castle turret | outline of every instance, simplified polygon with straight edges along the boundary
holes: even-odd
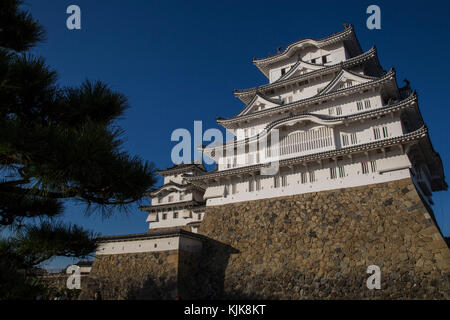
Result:
[[[147,220],[149,223],[149,231],[183,227],[193,232],[197,232],[198,227],[204,216],[204,207],[205,203],[203,197],[205,191],[203,187],[189,183],[184,179],[184,175],[195,176],[206,172],[205,168],[200,164],[180,164],[164,170],[157,171],[158,174],[165,178],[163,185],[149,192],[148,196],[152,198],[152,202],[150,206],[141,207],[142,210],[149,213]]]

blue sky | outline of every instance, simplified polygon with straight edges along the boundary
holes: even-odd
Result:
[[[279,46],[285,46],[301,38],[321,38],[343,29],[342,23],[353,23],[364,51],[376,44],[382,66],[387,70],[395,66],[399,84],[406,77],[419,94],[419,104],[424,118],[430,129],[433,145],[442,156],[446,174],[450,172],[450,152],[448,147],[449,93],[449,71],[450,33],[447,21],[450,4],[445,2],[415,1],[291,1],[182,1],[54,0],[26,0],[26,6],[47,30],[47,41],[35,49],[33,53],[45,57],[48,64],[58,71],[60,85],[77,85],[86,79],[101,80],[128,97],[131,106],[121,124],[125,130],[125,148],[131,153],[153,162],[160,168],[171,166],[170,155],[174,143],[170,141],[171,132],[179,127],[193,130],[194,120],[202,120],[204,129],[217,128],[216,116],[230,117],[240,111],[244,105],[232,95],[232,90],[265,84],[267,80],[251,62],[252,57],[265,57]],[[96,215],[89,217],[83,216],[83,207],[68,202],[65,219],[82,225],[105,235],[138,233],[147,231],[146,214],[132,206],[129,215],[118,214],[106,220]],[[443,233],[450,236],[450,192],[441,192],[434,195],[436,216]],[[66,7],[78,4],[82,13],[82,30],[72,32],[66,28]],[[381,7],[381,30],[367,30],[366,25],[366,7],[375,3]],[[63,266],[67,260],[57,259],[49,263],[54,266]]]

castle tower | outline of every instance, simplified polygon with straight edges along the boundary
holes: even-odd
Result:
[[[218,171],[185,177],[190,183],[206,189],[205,198],[208,206],[360,186],[412,178],[427,205],[432,205],[431,192],[447,189],[440,157],[433,149],[429,138],[428,131],[418,108],[418,96],[408,85],[398,88],[394,68],[387,72],[381,68],[375,47],[363,53],[351,25],[346,30],[321,40],[304,39],[293,43],[277,55],[262,59],[254,59],[254,63],[269,80],[269,84],[245,90],[235,90],[235,94],[246,106],[232,118],[218,118],[218,123],[235,135],[235,139],[224,144],[201,147],[204,154],[218,162]],[[264,168],[276,164],[276,173],[264,174]]]
[[[164,170],[157,171],[158,174],[164,177],[164,182],[162,186],[149,192],[148,196],[152,198],[152,205],[141,207],[141,210],[148,212],[149,231],[177,228],[191,229],[189,231],[196,233],[204,215],[204,203],[203,196],[205,191],[203,187],[197,186],[186,182],[182,175],[195,176],[206,172],[205,168],[200,164],[180,164]]]
[[[216,169],[208,172],[201,165],[183,164],[157,172],[165,178],[163,186],[149,192],[153,204],[141,208],[148,213],[149,233],[101,238],[90,276],[112,299],[147,298],[171,299],[181,295],[183,299],[246,298],[279,299],[331,299],[352,298],[411,299],[450,298],[450,251],[434,219],[432,193],[447,189],[440,155],[434,150],[418,105],[418,96],[406,79],[403,87],[398,86],[394,68],[386,72],[380,65],[375,47],[363,52],[351,25],[340,32],[321,40],[305,39],[296,41],[274,55],[252,61],[268,79],[269,84],[233,92],[245,105],[240,112],[229,118],[217,118],[218,123],[235,136],[231,141],[200,147],[204,155],[216,161]],[[367,281],[374,267],[380,269],[381,289],[368,288]]]
[[[217,162],[216,170],[184,178],[189,182],[205,189],[206,210],[198,232],[215,242],[205,242],[198,281],[202,283],[198,296],[212,298],[312,299],[363,298],[403,299],[408,298],[450,298],[450,251],[434,219],[432,193],[447,189],[441,159],[432,146],[426,126],[419,110],[417,93],[411,89],[408,80],[403,88],[398,86],[394,68],[386,72],[380,65],[375,47],[363,53],[351,24],[341,32],[321,40],[305,39],[292,43],[275,55],[252,61],[269,80],[269,84],[233,92],[245,105],[240,112],[229,118],[217,118],[218,123],[236,136],[229,142],[200,147],[204,154]],[[379,268],[382,280],[380,290],[371,289],[365,284],[374,265]]]

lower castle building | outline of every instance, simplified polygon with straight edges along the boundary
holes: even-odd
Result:
[[[406,79],[403,87],[398,86],[394,68],[387,72],[381,67],[375,47],[363,52],[351,25],[340,32],[321,40],[305,39],[294,42],[274,55],[252,61],[269,80],[269,84],[233,92],[246,106],[231,118],[217,118],[218,123],[235,136],[233,140],[200,147],[202,154],[216,162],[216,169],[208,172],[201,164],[181,164],[157,172],[165,178],[162,186],[149,192],[152,204],[141,208],[147,215],[148,233],[100,238],[89,282],[83,289],[87,297],[90,290],[100,290],[106,299],[237,299],[361,299],[450,298],[450,250],[434,218],[432,193],[447,189],[441,158],[432,145],[427,127],[420,113],[418,96]],[[369,289],[366,284],[368,267],[376,265],[381,270],[381,289]]]

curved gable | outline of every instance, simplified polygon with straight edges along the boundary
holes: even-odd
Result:
[[[271,108],[276,107],[281,105],[281,102],[278,101],[267,97],[260,93],[256,93],[253,99],[237,116],[245,115],[254,112],[264,110]]]
[[[363,84],[374,80],[378,80],[380,78],[367,76],[359,74],[349,71],[345,69],[341,69],[341,70],[338,74],[328,85],[323,88],[317,96],[325,95],[325,94],[333,92],[353,86]]]

